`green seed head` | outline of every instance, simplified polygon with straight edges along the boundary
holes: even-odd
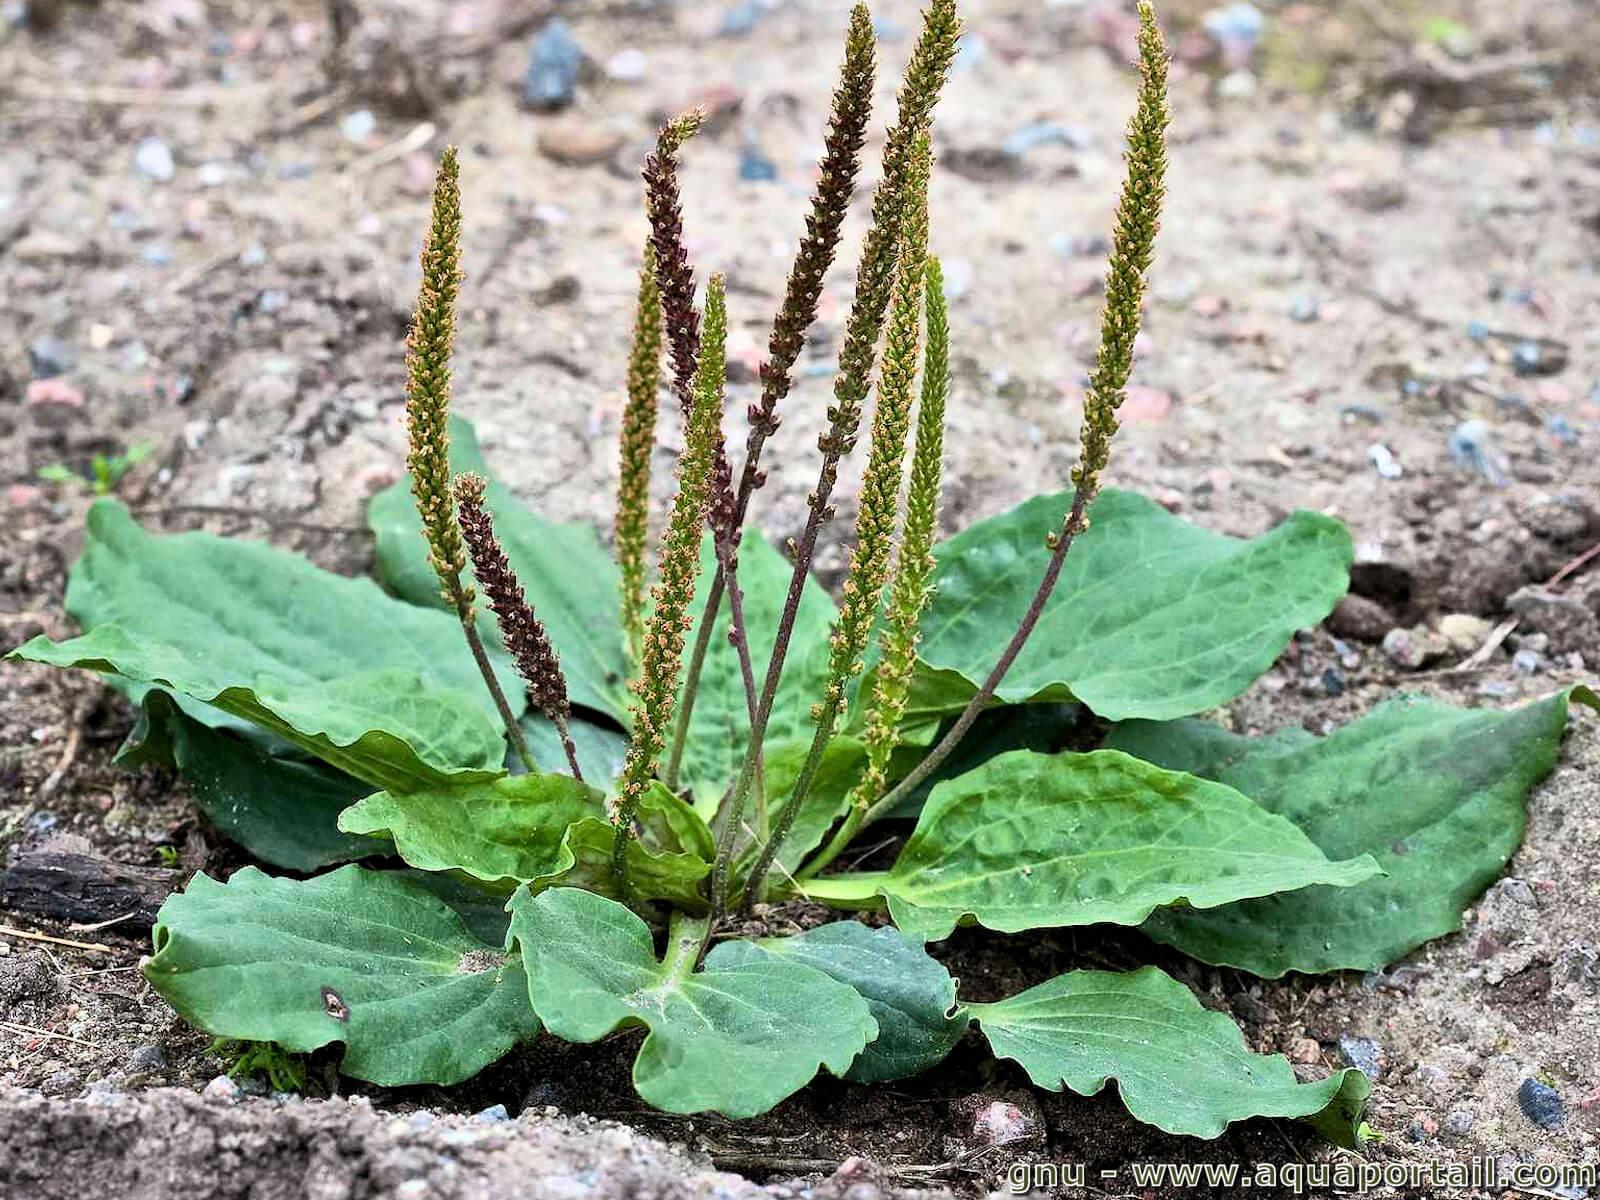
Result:
[[[462,277],[460,269],[460,202],[456,148],[447,147],[441,158],[433,193],[431,218],[421,254],[421,285],[407,344],[407,382],[408,468],[433,567],[438,574],[445,600],[460,611],[469,611],[472,593],[459,579],[467,561],[450,494],[448,415],[451,393],[451,358],[455,328],[455,309]]]
[[[1165,136],[1170,117],[1166,96],[1168,58],[1152,6],[1147,1],[1140,4],[1139,63],[1141,78],[1136,111],[1128,127],[1125,176],[1108,268],[1099,352],[1085,397],[1078,464],[1072,473],[1073,483],[1088,501],[1098,492],[1102,473],[1108,461],[1110,442],[1119,427],[1116,414],[1123,400],[1133,364],[1134,343],[1140,328],[1141,310],[1165,192]]]

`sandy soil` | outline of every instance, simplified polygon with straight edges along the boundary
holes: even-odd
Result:
[[[360,507],[400,463],[401,350],[433,154],[448,140],[462,145],[468,226],[457,395],[503,477],[556,517],[609,514],[629,309],[644,226],[634,168],[660,116],[703,101],[723,115],[686,155],[686,214],[697,267],[728,272],[734,312],[731,422],[743,412],[804,207],[846,7],[841,0],[778,3],[745,38],[717,36],[721,4],[562,4],[592,64],[570,109],[545,115],[517,103],[537,4],[362,1],[335,78],[324,6],[154,0],[137,6],[64,4],[54,31],[0,24],[0,643],[69,631],[59,604],[87,502],[84,489],[39,481],[39,469],[150,446],[117,490],[152,525],[266,536],[346,572],[369,566]],[[1130,417],[1112,475],[1206,526],[1251,535],[1302,505],[1348,521],[1357,542],[1356,601],[1302,640],[1228,715],[1240,728],[1329,727],[1403,686],[1467,704],[1508,704],[1591,678],[1600,657],[1600,571],[1587,562],[1540,591],[1600,538],[1600,283],[1600,139],[1580,3],[1382,5],[1272,4],[1245,81],[1206,38],[1196,2],[1169,6],[1177,66],[1171,192]],[[1600,743],[1593,718],[1578,717],[1561,767],[1532,797],[1529,841],[1466,926],[1386,974],[1270,983],[1172,961],[1131,935],[1087,948],[1068,936],[950,943],[952,959],[1007,983],[1034,983],[1077,962],[1160,960],[1241,1021],[1252,1044],[1325,1072],[1361,1037],[1380,1046],[1372,1114],[1378,1158],[1595,1162],[1600,1131]],[[968,43],[940,114],[933,236],[951,284],[956,364],[944,520],[953,528],[1066,482],[1132,85],[1117,5],[968,0]],[[43,1121],[60,1136],[26,1142],[32,1175],[0,1164],[0,1195],[35,1195],[41,1158],[136,1195],[298,1195],[320,1109],[291,1128],[270,1101],[138,1099],[151,1083],[200,1089],[222,1065],[137,977],[138,936],[73,930],[0,908],[0,923],[109,946],[90,953],[0,933],[0,1084],[0,1128]],[[668,1119],[638,1109],[619,1049],[536,1046],[454,1093],[365,1090],[378,1111],[507,1109],[614,1117],[761,1181],[824,1175],[856,1154],[840,1187],[992,1187],[1003,1160],[1284,1160],[1328,1154],[1295,1127],[1254,1122],[1211,1144],[1164,1137],[1132,1124],[1114,1100],[1030,1095],[1020,1074],[965,1046],[936,1076],[879,1094],[824,1081],[755,1123]],[[238,855],[201,829],[179,782],[108,765],[131,714],[94,679],[0,663],[0,844],[71,834],[120,862],[228,866]],[[755,517],[777,539],[799,531],[849,279],[849,252],[833,276]],[[244,1137],[257,1192],[213,1173],[95,1175],[67,1146],[123,1127],[128,1104],[164,1129]],[[1408,673],[1378,648],[1384,633],[1454,613],[1519,621],[1480,665],[1459,670],[1460,652]],[[429,1134],[414,1171],[353,1168],[316,1196],[496,1195],[515,1172],[441,1182],[439,1157],[465,1154]],[[970,1159],[972,1098],[1012,1098],[1039,1123],[1034,1141]],[[909,0],[881,0],[885,65],[899,70],[917,17]],[[1551,1130],[1530,1123],[1516,1097],[1529,1076],[1557,1088],[1566,1114]],[[631,1139],[667,1166],[600,1190],[672,1192],[693,1168]],[[1457,58],[1415,35],[1436,12],[1459,20]],[[1006,139],[1041,120],[1064,127],[1055,141],[1008,155]],[[365,1116],[347,1157],[362,1159],[397,1127]],[[739,164],[759,151],[777,180],[741,181]],[[617,80],[623,50],[643,52],[643,78]]]

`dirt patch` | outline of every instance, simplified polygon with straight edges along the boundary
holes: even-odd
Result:
[[[401,356],[431,157],[446,139],[462,144],[468,226],[456,396],[507,483],[554,518],[609,513],[634,264],[645,231],[633,165],[660,115],[705,100],[720,118],[685,154],[686,217],[697,267],[728,272],[733,311],[731,421],[743,411],[804,205],[844,9],[816,0],[773,6],[744,38],[719,36],[721,6],[594,6],[569,17],[590,60],[567,112],[530,112],[519,102],[530,30],[511,4],[358,3],[331,91],[329,5],[64,5],[56,30],[0,34],[0,329],[0,643],[71,632],[60,605],[88,497],[37,473],[151,445],[117,488],[147,524],[264,537],[346,573],[370,568],[361,504],[399,469]],[[1296,641],[1265,679],[1220,715],[1240,730],[1331,729],[1401,688],[1467,704],[1513,704],[1589,678],[1600,657],[1600,569],[1584,555],[1600,536],[1600,360],[1593,103],[1567,65],[1588,9],[1559,0],[1526,17],[1486,2],[1384,8],[1390,23],[1448,14],[1475,40],[1460,58],[1374,24],[1368,3],[1265,6],[1265,41],[1242,66],[1206,38],[1202,3],[1173,5],[1176,103],[1171,195],[1138,371],[1111,479],[1224,533],[1256,534],[1297,506],[1339,515],[1358,543],[1354,607]],[[616,1119],[758,1180],[829,1177],[852,1156],[870,1156],[886,1173],[844,1172],[838,1186],[992,1188],[1007,1161],[1290,1161],[1330,1154],[1294,1124],[1251,1122],[1214,1144],[1171,1138],[1129,1120],[1115,1099],[1046,1095],[969,1043],[934,1075],[874,1092],[824,1080],[754,1123],[672,1118],[642,1110],[627,1083],[632,1041],[526,1047],[460,1089],[360,1090],[368,1103],[198,1097],[225,1065],[138,977],[145,941],[117,926],[81,931],[0,910],[6,924],[106,949],[89,951],[0,934],[0,1081],[0,1127],[24,1153],[0,1187],[34,1194],[503,1195],[538,1188],[672,1195],[751,1189],[596,1118]],[[1600,1129],[1600,804],[1595,720],[1579,717],[1558,771],[1533,795],[1528,842],[1464,928],[1382,974],[1271,982],[1193,965],[1132,935],[957,936],[939,950],[973,999],[1003,995],[1072,967],[1159,962],[1309,1076],[1355,1061],[1374,1073],[1375,1156],[1594,1162]],[[951,288],[955,372],[943,521],[953,529],[1065,482],[1075,443],[1131,82],[1115,6],[997,3],[978,8],[940,120],[933,230]],[[118,862],[226,872],[242,859],[201,825],[179,780],[109,766],[131,713],[92,676],[0,663],[0,844],[71,834]],[[799,532],[850,280],[849,252],[832,275],[755,513],[774,540]],[[1410,669],[1382,647],[1395,628],[1430,635],[1451,615],[1515,622],[1481,660],[1452,645]],[[880,3],[886,65],[904,60],[914,4]],[[831,580],[852,512],[850,474],[819,565]],[[997,1103],[1026,1136],[989,1150]],[[342,1087],[320,1055],[309,1063],[314,1096]],[[1038,123],[1061,127],[1014,153],[1006,142]],[[670,483],[671,446],[656,461],[658,500]],[[625,50],[644,56],[643,76],[616,65]],[[518,1121],[470,1121],[498,1103]],[[1484,76],[1436,86],[1426,71]]]

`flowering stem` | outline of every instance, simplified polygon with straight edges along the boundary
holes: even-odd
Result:
[[[627,380],[627,396],[620,436],[620,465],[615,527],[615,546],[621,577],[621,620],[627,636],[631,660],[637,664],[642,654],[644,631],[651,454],[654,442],[661,370],[662,316],[652,243],[646,242],[640,278],[633,341]]]
[[[940,263],[930,256],[925,285],[927,339],[914,454],[901,542],[881,638],[882,652],[873,683],[872,707],[866,726],[867,767],[850,795],[845,819],[828,843],[796,873],[804,881],[830,864],[862,828],[871,805],[885,790],[891,756],[900,742],[900,728],[915,671],[920,619],[932,593],[929,581],[934,564],[931,552],[937,525],[938,499],[941,481],[945,407],[948,393],[948,327]]]
[[[457,609],[466,641],[500,715],[513,750],[526,771],[531,773],[538,770],[525,739],[496,676],[478,631],[468,602],[465,614]]]
[[[502,640],[524,682],[532,705],[554,724],[563,739],[575,778],[582,779],[567,729],[570,706],[567,683],[554,648],[542,623],[538,620],[495,533],[492,517],[485,506],[486,480],[474,473],[465,473],[457,477],[453,487],[460,529],[472,559],[474,572],[487,597],[500,629]]]
[[[431,563],[440,582],[443,599],[458,617],[474,660],[505,726],[507,737],[526,769],[533,770],[532,759],[474,625],[474,590],[462,580],[467,560],[451,497],[448,429],[456,303],[463,277],[460,268],[460,236],[461,226],[458,155],[454,146],[444,150],[435,180],[429,224],[421,252],[421,279],[417,302],[406,345],[406,414],[408,433],[408,471]]]
[[[1128,129],[1125,176],[1107,274],[1106,296],[1097,361],[1086,392],[1073,503],[1060,528],[1047,539],[1052,551],[1039,585],[1018,628],[986,680],[947,733],[914,770],[868,810],[864,825],[884,816],[928,778],[950,755],[991,699],[1028,640],[1054,588],[1074,539],[1088,527],[1087,509],[1098,492],[1111,441],[1118,428],[1116,417],[1131,371],[1144,294],[1165,192],[1165,133],[1170,117],[1166,101],[1167,59],[1162,36],[1149,0],[1141,0],[1139,41],[1141,80],[1137,107]]]
[[[862,661],[887,577],[900,505],[904,463],[916,374],[928,231],[927,190],[932,155],[926,132],[916,140],[906,178],[902,228],[888,329],[852,553],[840,613],[831,640],[828,680],[821,700],[813,711],[817,729],[791,794],[777,814],[773,828],[746,881],[745,907],[761,897],[765,878],[808,795],[823,756],[845,707],[848,682],[863,670]]]
[[[870,824],[888,814],[903,798],[911,793],[937,769],[954,750],[989,702],[1028,640],[1053,590],[1073,541],[1084,525],[1085,494],[1079,491],[1061,528],[1049,539],[1053,548],[1040,583],[1016,631],[983,684],[933,750],[903,779],[865,812],[857,828]]]
[[[853,446],[893,282],[897,246],[902,231],[905,188],[915,142],[925,132],[954,56],[960,32],[955,0],[932,0],[899,93],[899,114],[885,141],[882,177],[874,195],[872,217],[858,262],[856,286],[835,381],[829,428],[818,440],[823,457],[803,533],[793,546],[794,566],[741,770],[730,795],[713,877],[713,913],[722,912],[744,807],[754,783],[762,747],[822,522],[834,515],[830,500],[841,458]]]
[[[718,569],[708,591],[704,614],[691,655],[666,775],[669,787],[675,784],[703,667],[730,572],[724,562],[730,553],[735,556],[751,498],[766,480],[759,464],[765,443],[781,424],[776,409],[792,387],[791,373],[816,315],[825,275],[833,263],[858,174],[875,72],[874,34],[867,5],[858,2],[852,10],[840,80],[836,88],[811,209],[770,335],[767,359],[761,366],[762,396],[749,410],[750,431],[726,536],[718,541]],[[747,705],[753,727],[759,706],[741,602],[736,590],[730,605],[732,631],[747,692]]]
[[[679,485],[661,547],[659,579],[653,591],[654,605],[639,672],[634,684],[633,732],[624,761],[613,819],[612,869],[625,901],[633,896],[625,852],[635,834],[634,819],[665,744],[676,695],[689,616],[700,567],[699,552],[713,470],[724,383],[726,326],[725,282],[719,274],[711,279],[706,299],[705,330],[696,367],[685,448],[678,467]]]

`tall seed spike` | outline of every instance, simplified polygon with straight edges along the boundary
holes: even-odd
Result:
[[[867,769],[851,800],[862,811],[881,794],[887,782],[888,761],[899,741],[899,726],[906,706],[915,666],[920,618],[931,596],[932,548],[936,533],[942,469],[944,421],[948,390],[948,322],[940,261],[928,258],[925,287],[926,343],[915,442],[902,536],[881,640],[883,652],[874,682],[873,705],[866,727]]]
[[[443,151],[433,193],[429,225],[421,253],[421,279],[416,307],[406,344],[408,453],[407,464],[431,564],[439,579],[443,598],[459,619],[471,653],[505,727],[507,737],[522,763],[531,771],[534,762],[474,625],[474,589],[461,579],[467,560],[451,494],[448,421],[451,396],[451,360],[455,328],[455,310],[462,278],[460,267],[461,226],[458,153],[453,145]]]
[[[915,390],[928,235],[928,188],[932,150],[925,130],[912,143],[906,176],[903,216],[884,357],[856,525],[856,543],[851,553],[840,613],[831,638],[828,682],[815,711],[817,726],[808,754],[745,887],[747,904],[759,897],[765,876],[805,800],[822,757],[843,712],[848,683],[858,673],[886,582],[899,512],[911,410]]]
[[[1166,99],[1167,57],[1152,5],[1143,0],[1139,7],[1140,85],[1137,106],[1129,127],[1125,181],[1114,234],[1099,355],[1086,399],[1079,463],[1073,473],[1076,490],[1070,509],[1048,541],[1050,553],[1038,587],[1009,642],[976,693],[933,749],[868,812],[868,822],[889,811],[933,774],[959,744],[993,696],[1028,641],[1049,600],[1075,538],[1089,526],[1086,511],[1098,489],[1117,424],[1115,415],[1131,370],[1144,293],[1164,196],[1165,135],[1170,116]]]
[[[632,894],[626,872],[626,848],[634,833],[633,821],[643,795],[652,778],[670,726],[687,628],[700,566],[699,547],[705,522],[723,398],[727,322],[724,278],[716,274],[709,283],[705,308],[705,327],[693,384],[693,402],[689,415],[685,450],[678,467],[678,490],[661,544],[659,578],[653,592],[654,608],[645,640],[643,659],[634,685],[633,732],[625,757],[614,814],[613,873],[625,898]]]
[[[455,309],[463,276],[460,267],[461,217],[457,150],[451,145],[442,154],[433,192],[430,222],[421,253],[421,279],[418,298],[406,345],[406,391],[409,449],[407,461],[414,496],[429,549],[430,562],[439,577],[444,600],[466,618],[471,616],[471,589],[460,580],[467,563],[450,493],[449,437],[448,422],[451,393],[451,360],[455,328]]]
[[[792,386],[790,373],[804,345],[806,333],[814,320],[826,273],[834,260],[842,227],[853,194],[872,103],[872,89],[875,76],[875,41],[870,12],[863,2],[853,7],[846,39],[845,58],[833,99],[816,188],[807,222],[770,335],[767,360],[761,365],[762,394],[759,407],[751,413],[751,463],[763,439],[777,428],[775,408]]]
[[[914,145],[906,182],[907,197],[892,302],[867,463],[864,471],[856,529],[856,542],[850,558],[845,600],[836,629],[836,647],[830,663],[829,696],[824,697],[824,705],[842,713],[844,688],[868,640],[888,570],[903,483],[903,471],[917,371],[928,232],[927,190],[932,158],[926,133]]]
[[[486,481],[476,474],[465,473],[455,478],[453,489],[461,531],[469,551],[474,573],[496,618],[504,644],[527,688],[530,701],[555,727],[562,740],[573,776],[583,779],[567,724],[571,711],[567,683],[556,652],[542,623],[537,617],[495,533],[492,517],[485,505]]]
[[[620,439],[620,467],[615,527],[615,546],[621,574],[621,618],[634,664],[640,662],[643,646],[649,522],[649,484],[660,388],[663,325],[659,287],[656,281],[654,244],[646,242],[640,277],[633,340],[627,380],[627,399],[623,414]]]
[[[961,28],[955,0],[934,0],[924,14],[924,25],[898,93],[898,118],[887,134],[883,156],[883,177],[874,195],[871,222],[860,253],[855,296],[848,319],[836,377],[830,427],[818,442],[826,455],[833,446],[842,454],[854,444],[863,402],[870,388],[871,371],[894,276],[908,190],[906,177],[916,140],[930,129],[932,114],[957,51]]]
[[[772,712],[820,529],[833,513],[831,499],[841,457],[854,446],[890,295],[907,191],[906,178],[913,146],[930,128],[933,111],[956,53],[961,27],[955,0],[931,0],[898,94],[898,114],[884,144],[882,176],[874,193],[871,221],[858,258],[856,284],[834,382],[834,399],[828,410],[829,426],[817,440],[823,457],[803,532],[794,544],[794,564],[743,763],[727,802],[713,885],[713,909],[720,913],[744,807],[756,776],[765,728]],[[769,866],[776,849],[769,837],[761,872]],[[747,883],[747,902],[761,886],[757,876]]]
[[[704,123],[705,113],[697,108],[674,119],[660,129],[655,150],[646,159],[642,169],[657,281],[669,353],[674,372],[674,386],[686,418],[693,404],[692,385],[700,342],[699,315],[694,305],[695,285],[684,237],[678,158],[679,149]]]
[[[1106,294],[1097,359],[1085,396],[1078,463],[1071,476],[1086,505],[1098,493],[1102,473],[1108,461],[1110,441],[1119,428],[1117,415],[1133,365],[1134,343],[1140,328],[1142,305],[1165,193],[1165,133],[1171,117],[1166,98],[1168,63],[1162,35],[1151,4],[1144,0],[1139,5],[1140,29],[1138,39],[1141,78],[1136,109],[1128,127],[1125,178],[1117,214],[1106,280]],[[1080,516],[1079,530],[1086,524]]]
[[[747,680],[747,704],[754,722],[758,707],[748,640],[743,634],[742,600],[736,587],[728,587],[727,563],[736,565],[738,544],[750,499],[766,478],[759,461],[766,441],[780,424],[776,409],[791,387],[791,373],[815,316],[825,276],[834,259],[842,227],[854,189],[871,103],[875,66],[875,42],[870,13],[863,2],[852,9],[840,79],[835,91],[818,180],[806,226],[769,339],[768,356],[761,366],[762,398],[748,409],[750,428],[738,488],[715,489],[722,503],[712,516],[718,535],[718,570],[707,593],[706,612],[716,613],[726,590],[742,676]],[[692,652],[664,779],[675,782],[697,698],[699,678],[717,622],[703,620]]]

